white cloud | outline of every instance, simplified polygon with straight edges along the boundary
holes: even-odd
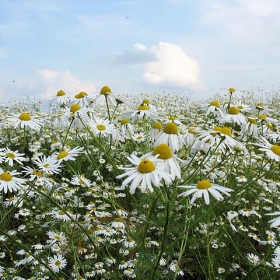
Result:
[[[40,76],[38,82],[42,84],[41,88],[43,88],[40,97],[43,99],[48,99],[55,95],[57,91],[62,89],[67,93],[74,95],[81,91],[85,91],[89,94],[96,92],[96,87],[92,84],[86,82],[82,82],[76,77],[71,74],[68,70],[61,72],[54,71],[49,69],[45,69],[37,72]]]
[[[228,1],[220,0],[213,1],[205,0],[201,0],[201,10],[202,12],[200,20],[209,28],[214,26],[218,27],[213,35],[221,36],[221,34],[232,41],[232,44],[244,45],[250,43],[258,43],[261,45],[273,42],[279,38],[280,24],[278,20],[280,9],[280,1],[276,0],[245,0]]]
[[[134,44],[133,45],[134,49],[137,50],[145,50],[148,48],[146,46],[138,43]]]
[[[157,56],[158,60],[146,63],[144,71],[143,77],[146,82],[150,84],[161,86],[186,87],[192,89],[204,89],[205,87],[204,83],[200,80],[200,70],[198,62],[194,59],[190,58],[179,45],[174,44],[165,42],[159,42],[158,45],[153,46],[152,50]]]

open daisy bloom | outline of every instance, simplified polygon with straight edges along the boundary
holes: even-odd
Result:
[[[241,113],[240,112],[239,108],[235,106],[230,106],[228,109],[227,114],[222,118],[221,123],[230,122],[237,123],[239,125],[246,124],[247,122],[247,120],[245,116]]]
[[[215,184],[210,183],[208,180],[200,180],[196,185],[192,184],[188,186],[178,186],[178,187],[187,189],[186,191],[178,195],[181,196],[190,196],[188,195],[194,194],[190,202],[191,204],[198,198],[202,198],[200,197],[204,196],[205,203],[208,204],[210,203],[209,193],[213,196],[219,201],[223,200],[223,196],[220,194],[222,193],[228,196],[230,195],[229,192],[233,191],[232,189]]]
[[[4,171],[1,167],[0,169],[0,191],[4,191],[4,193],[15,191],[19,190],[26,180],[19,178],[15,177],[15,175],[20,175],[20,173],[14,170],[12,171]]]
[[[145,118],[151,119],[155,121],[158,119],[158,113],[154,107],[150,107],[146,104],[143,104],[143,103],[139,105],[136,110],[132,111],[128,111],[121,114],[121,117],[124,118],[132,118],[130,119],[135,120],[138,118],[142,119]]]
[[[261,136],[260,139],[263,144],[254,144],[260,147],[259,149],[260,151],[264,151],[269,158],[272,159],[273,159],[278,162],[280,161],[280,146],[276,144],[274,145],[268,142],[265,138]]]
[[[100,92],[93,95],[93,98],[97,100],[101,97],[102,99],[102,96],[107,100],[110,106],[115,107],[117,104],[116,98],[115,97],[111,90],[112,89],[108,86],[103,86],[100,91]]]
[[[121,186],[122,191],[128,185],[130,184],[130,193],[134,194],[136,189],[136,188],[140,188],[141,192],[143,193],[147,190],[153,192],[153,185],[159,187],[162,179],[168,184],[170,184],[172,180],[172,176],[157,166],[158,160],[159,162],[158,156],[149,156],[145,155],[145,156],[139,158],[132,154],[128,159],[135,167],[121,168],[127,171],[122,174],[117,176],[118,179],[127,176],[127,177],[123,182]]]
[[[158,146],[158,145],[163,143],[168,145],[171,149],[173,152],[177,151],[181,149],[185,143],[184,141],[184,137],[179,133],[179,129],[177,125],[172,121],[170,122],[168,122],[164,127],[163,132],[157,139],[154,144],[154,147]]]
[[[107,136],[113,133],[114,125],[109,122],[109,120],[104,120],[100,118],[96,117],[95,116],[93,120],[89,120],[88,123],[87,123],[93,132],[95,134],[100,135]]]
[[[171,148],[166,144],[158,144],[160,145],[156,146],[153,152],[153,155],[158,155],[158,159],[162,160],[157,164],[161,167],[162,171],[163,170],[170,174],[171,174],[172,178],[173,181],[175,178],[176,177],[180,179],[181,177],[181,170],[178,161],[179,160],[172,152]]]
[[[27,128],[35,130],[40,130],[41,126],[40,121],[30,116],[31,115],[27,112],[22,112],[22,113],[13,117],[8,118],[8,121],[12,123],[13,123],[13,127],[15,128],[19,126],[22,128]]]

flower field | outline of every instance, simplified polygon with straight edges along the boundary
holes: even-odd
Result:
[[[9,105],[1,104],[0,127],[0,201],[0,279],[17,280],[22,279],[80,279],[212,279],[280,279],[280,202],[280,100],[277,92],[262,95],[251,92],[239,92],[233,88],[204,101],[192,101],[188,95],[176,94],[161,94],[116,97],[108,86],[104,86],[98,93],[90,95],[83,91],[74,96],[59,90],[50,101],[50,109],[46,112],[42,110],[40,102],[24,97]]]

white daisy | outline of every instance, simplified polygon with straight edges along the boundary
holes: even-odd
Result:
[[[153,155],[158,155],[158,159],[160,159],[160,160],[157,164],[160,168],[171,175],[173,181],[176,177],[179,179],[181,178],[181,169],[179,165],[179,160],[177,156],[173,154],[171,148],[166,144],[158,144],[160,145],[156,146],[153,152]]]
[[[57,161],[57,160],[49,156],[49,157],[44,156],[46,155],[38,156],[36,155],[34,159],[31,160],[37,165],[37,166],[41,171],[47,174],[56,174],[60,172],[60,165]]]
[[[273,159],[278,162],[280,161],[280,146],[276,144],[274,145],[273,145],[267,141],[264,137],[261,136],[260,139],[262,143],[263,144],[254,144],[260,147],[259,150],[264,151],[269,158],[272,159]]]
[[[81,91],[81,92],[75,95],[73,103],[75,103],[81,105],[82,107],[87,106],[91,103],[91,102],[90,98],[89,98],[87,93],[83,91]]]
[[[4,191],[4,193],[15,191],[19,190],[25,182],[26,180],[19,178],[15,177],[15,175],[20,175],[22,174],[14,170],[12,171],[4,171],[1,167],[0,169],[0,191]]]
[[[280,224],[280,211],[277,211],[277,212],[265,214],[268,215],[274,215],[272,216],[278,215],[278,217],[276,217],[269,221],[270,225],[270,227],[278,227]]]
[[[168,122],[164,127],[163,132],[157,139],[154,144],[154,147],[158,146],[158,145],[163,143],[168,145],[171,149],[174,153],[175,152],[181,149],[185,143],[184,141],[184,137],[179,133],[179,129],[177,125],[173,122]]]
[[[103,97],[108,104],[112,107],[115,107],[117,104],[116,98],[112,92],[110,87],[106,86],[102,87],[99,93],[93,94],[92,98],[98,100],[98,99]]]
[[[158,119],[158,112],[153,108],[155,107],[151,108],[148,105],[144,104],[140,104],[135,111],[128,111],[121,114],[121,117],[124,118],[132,118],[130,119],[135,120],[138,118],[142,119],[145,118],[151,119],[155,121]]]
[[[221,105],[220,107],[220,102],[217,100],[213,100],[208,103],[208,104],[200,106],[200,107],[202,110],[206,110],[206,116],[212,114],[215,116],[219,117],[217,118],[222,118],[224,115],[221,109],[220,110]]]
[[[59,90],[56,95],[57,96],[55,96],[51,98],[51,102],[54,104],[60,105],[64,104],[66,105],[74,100],[74,97],[70,95],[65,93],[63,90]]]
[[[129,119],[123,119],[120,121],[121,125],[119,129],[119,130],[124,137],[127,138],[131,138],[131,137],[134,133],[134,126],[130,123]]]
[[[155,122],[152,127],[150,131],[149,132],[149,138],[151,142],[153,142],[162,134],[163,130],[162,124],[159,122]]]
[[[33,117],[32,118],[28,112],[22,112],[21,114],[13,116],[14,117],[9,117],[7,120],[12,123],[14,128],[18,127],[19,126],[22,128],[28,128],[36,130],[40,130],[41,126],[41,124],[39,120]]]
[[[72,149],[65,149],[60,152],[56,153],[51,156],[51,159],[53,159],[59,162],[66,161],[75,161],[77,156],[82,153],[83,153],[83,148],[79,147],[75,147]]]
[[[197,150],[202,150],[207,153],[208,152],[210,148],[215,147],[220,151],[224,152],[229,150],[232,151],[234,146],[237,144],[237,141],[232,138],[232,130],[228,127],[221,127],[217,126],[212,129],[213,130],[201,132],[199,136],[194,143],[194,144],[191,149],[192,154],[193,153],[199,151]]]
[[[49,262],[48,263],[51,269],[56,273],[57,273],[62,269],[66,267],[67,263],[66,259],[60,254],[57,254],[59,255],[55,255],[52,259],[52,257],[49,258]]]
[[[93,120],[89,120],[87,124],[88,124],[89,128],[90,127],[94,134],[98,135],[107,136],[108,136],[113,133],[114,128],[114,124],[110,123],[110,121],[105,119],[104,121],[103,119],[96,117],[95,116]]]
[[[26,161],[26,157],[25,159],[24,154],[20,153],[16,150],[17,151],[13,151],[8,148],[2,148],[0,152],[0,162],[4,161],[8,163],[11,166],[13,166],[14,161],[18,163],[18,164],[22,164],[23,161]]]
[[[130,193],[134,194],[136,189],[136,188],[140,188],[141,192],[143,193],[147,190],[153,192],[153,185],[159,188],[161,179],[163,179],[167,184],[171,184],[172,179],[171,175],[160,169],[157,165],[159,159],[155,156],[150,156],[146,158],[141,157],[139,158],[133,154],[129,157],[127,157],[130,162],[136,166],[127,168],[121,168],[127,171],[123,174],[117,176],[118,179],[127,176],[127,177],[123,182],[120,189],[123,190],[128,185],[130,185]]]
[[[239,109],[235,106],[231,106],[228,108],[227,115],[226,113],[222,119],[221,118],[221,123],[230,122],[237,123],[239,125],[246,124],[247,122],[246,117],[241,113],[240,113]]]
[[[210,203],[209,194],[209,193],[212,195],[219,201],[223,200],[223,197],[220,192],[228,196],[230,195],[229,192],[233,191],[232,189],[215,184],[210,183],[208,180],[200,180],[196,185],[192,184],[187,186],[178,186],[178,187],[187,189],[188,190],[178,195],[181,196],[187,196],[193,194],[194,194],[190,202],[191,204],[198,198],[202,198],[200,197],[204,196],[205,203],[208,204]]]

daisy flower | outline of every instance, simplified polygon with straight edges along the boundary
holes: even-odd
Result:
[[[93,99],[97,100],[102,97],[105,98],[105,102],[107,99],[107,102],[111,105],[109,106],[115,107],[117,104],[116,98],[115,97],[111,90],[111,88],[107,86],[105,86],[101,88],[100,92],[93,95]]]
[[[276,144],[274,145],[273,145],[267,141],[264,137],[261,136],[260,139],[262,143],[263,144],[254,144],[260,147],[259,149],[260,151],[264,151],[269,158],[274,160],[278,162],[280,161],[280,146]]]
[[[277,211],[277,212],[265,214],[268,215],[278,215],[278,217],[276,217],[269,221],[270,225],[270,227],[278,227],[280,224],[280,211]]]
[[[157,139],[154,144],[154,147],[158,146],[158,145],[163,143],[168,145],[171,149],[174,153],[175,152],[182,148],[185,143],[184,141],[184,137],[179,133],[179,129],[177,125],[173,122],[168,122],[164,127],[163,132]]]
[[[155,107],[151,108],[148,105],[144,104],[140,104],[135,111],[130,111],[122,113],[121,116],[123,118],[130,118],[133,120],[137,119],[138,118],[142,119],[145,118],[151,119],[155,121],[156,121],[158,117],[158,112],[153,108]]]
[[[12,171],[4,171],[1,167],[0,170],[0,191],[4,191],[4,193],[15,191],[19,190],[22,186],[23,183],[24,185],[26,180],[19,178],[15,177],[15,175],[20,175],[22,174],[14,170]]]
[[[172,179],[171,175],[160,169],[157,165],[158,161],[159,161],[158,156],[154,156],[142,157],[139,158],[133,154],[127,158],[135,167],[121,168],[127,171],[123,174],[117,176],[118,179],[128,176],[123,182],[120,189],[123,190],[128,185],[130,185],[130,193],[134,194],[136,189],[136,188],[140,188],[141,192],[143,193],[148,190],[153,192],[153,185],[159,188],[161,179],[163,179],[167,184],[171,183]]]
[[[67,263],[66,259],[60,254],[59,254],[53,257],[49,258],[49,262],[48,263],[51,269],[56,273],[57,273],[62,269],[66,267]]]
[[[124,119],[126,118],[122,119],[121,119],[120,123],[121,125],[119,129],[119,130],[124,137],[126,138],[130,138],[134,133],[134,126],[130,123],[129,119]]]
[[[206,116],[212,114],[215,116],[220,118],[224,116],[224,115],[221,109],[220,110],[221,105],[220,107],[220,102],[217,100],[213,100],[208,103],[209,104],[203,105],[200,107],[202,110],[206,110]]]
[[[13,117],[9,117],[8,120],[9,121],[12,123],[13,123],[13,127],[15,128],[19,126],[22,128],[27,128],[35,130],[40,130],[41,126],[40,121],[30,116],[31,115],[27,112],[22,112],[22,113]]]
[[[87,93],[83,91],[81,91],[81,92],[75,95],[75,98],[73,102],[74,103],[81,105],[82,107],[87,106],[91,103],[91,102],[90,98],[89,98]]]
[[[227,114],[221,119],[221,123],[230,122],[237,123],[238,125],[242,125],[247,123],[246,117],[241,113],[240,113],[239,109],[235,106],[230,106],[228,109]]]
[[[173,154],[171,148],[166,144],[158,144],[160,145],[156,146],[153,152],[153,155],[158,155],[158,159],[162,160],[158,162],[158,166],[163,170],[171,175],[173,181],[176,177],[180,179],[181,177],[181,169],[178,162],[179,159]]]
[[[65,149],[58,153],[53,154],[51,157],[51,159],[53,159],[59,162],[66,161],[75,161],[77,156],[83,152],[83,148],[79,147],[76,147],[72,149]]]
[[[59,90],[56,95],[57,96],[52,97],[51,100],[52,103],[59,105],[65,104],[65,105],[73,101],[74,100],[73,96],[70,95],[65,93],[63,90]]]
[[[193,153],[202,150],[207,153],[212,147],[217,147],[218,145],[218,150],[224,152],[228,150],[232,151],[233,147],[237,144],[237,141],[232,138],[232,130],[228,127],[221,127],[217,126],[213,128],[213,130],[201,132],[199,136],[195,141],[191,149],[192,154]]]
[[[95,116],[93,120],[89,120],[87,124],[88,124],[89,128],[90,127],[94,134],[99,135],[106,136],[104,137],[108,136],[113,133],[114,128],[114,124],[111,124],[108,119],[107,121],[106,119],[104,120],[100,118],[96,117]]]
[[[41,171],[47,174],[57,174],[61,171],[60,169],[60,165],[57,161],[57,160],[51,157],[47,157],[44,155],[40,156],[35,156],[32,160],[37,166]]]
[[[192,194],[194,194],[190,202],[192,204],[197,198],[201,198],[203,195],[206,204],[210,204],[209,193],[215,198],[219,201],[223,200],[223,196],[220,194],[222,193],[228,196],[230,195],[229,192],[233,191],[232,189],[215,184],[210,183],[208,180],[200,180],[196,185],[192,184],[188,186],[178,186],[178,187],[187,189],[188,190],[178,195],[181,196],[188,196]]]
[[[162,134],[163,130],[162,124],[159,122],[155,122],[152,127],[149,133],[149,138],[151,142],[153,142]]]
[[[8,148],[4,148],[0,150],[0,163],[3,160],[9,164],[11,166],[13,166],[14,161],[18,163],[18,164],[22,164],[23,161],[26,161],[26,157],[25,159],[24,154],[20,153],[16,150],[17,151],[13,151]]]

